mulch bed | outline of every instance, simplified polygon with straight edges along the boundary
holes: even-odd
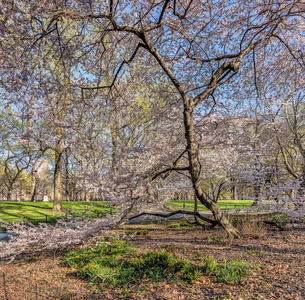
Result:
[[[141,253],[150,250],[165,249],[175,255],[186,258],[194,262],[198,261],[199,257],[213,256],[218,262],[224,259],[231,260],[246,261],[260,266],[258,270],[253,270],[251,276],[244,282],[240,284],[236,283],[225,284],[217,282],[212,276],[204,276],[192,284],[188,284],[180,281],[164,280],[160,282],[152,282],[144,278],[136,284],[119,289],[107,288],[100,286],[92,286],[89,282],[74,276],[72,269],[66,267],[61,264],[61,255],[54,256],[47,254],[0,267],[0,299],[10,300],[27,299],[177,299],[285,299],[301,300],[305,298],[305,226],[289,231],[278,231],[270,228],[262,237],[256,238],[250,234],[240,239],[234,239],[232,247],[226,247],[224,241],[224,233],[219,229],[204,231],[198,227],[182,229],[169,229],[164,225],[158,225],[151,229],[147,235],[134,237],[130,240]],[[119,230],[133,229],[129,225]],[[5,287],[3,283],[5,279]]]

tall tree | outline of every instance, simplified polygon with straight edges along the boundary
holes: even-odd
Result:
[[[230,79],[237,74],[243,61],[247,62],[247,57],[254,51],[258,51],[270,41],[280,43],[285,37],[285,26],[293,19],[297,20],[304,7],[297,1],[272,4],[267,2],[248,4],[243,5],[233,1],[230,6],[221,2],[209,3],[193,1],[182,3],[175,1],[162,1],[157,5],[144,2],[131,2],[129,7],[124,1],[110,1],[108,5],[102,2],[95,2],[94,11],[85,11],[79,12],[72,6],[59,13],[72,19],[77,19],[81,18],[87,21],[100,22],[102,31],[104,35],[110,32],[121,32],[132,36],[135,44],[134,50],[130,57],[122,62],[114,79],[115,81],[123,66],[131,63],[142,48],[155,58],[160,66],[176,88],[182,99],[183,105],[183,115],[188,163],[185,169],[189,171],[196,194],[199,200],[212,211],[215,219],[228,233],[230,237],[238,236],[238,232],[227,220],[223,215],[218,205],[205,196],[199,182],[201,168],[198,156],[199,149],[196,140],[194,120],[194,111],[201,106],[208,107],[209,98],[213,98],[217,90],[223,90],[219,87],[227,83],[230,87]],[[190,76],[180,76],[178,66],[181,70],[186,68],[190,70]],[[191,81],[200,92],[187,92],[192,86],[186,81]],[[128,10],[132,10],[126,19],[120,16]],[[197,66],[207,65],[202,72]],[[208,76],[209,71],[213,74]]]
[[[132,65],[142,56],[152,57],[163,72],[162,76],[172,83],[180,105],[172,106],[181,110],[174,116],[181,117],[184,128],[185,147],[181,147],[181,155],[177,155],[170,169],[166,168],[159,175],[173,171],[188,172],[196,195],[200,202],[212,211],[215,221],[226,230],[230,239],[240,234],[227,220],[216,203],[210,200],[203,191],[200,182],[201,167],[199,155],[199,145],[197,127],[197,120],[194,116],[197,111],[204,112],[203,118],[208,117],[215,107],[221,104],[230,109],[232,101],[245,92],[245,83],[253,85],[259,74],[259,59],[272,51],[277,55],[267,57],[267,62],[273,65],[279,53],[288,59],[292,56],[295,64],[302,63],[299,48],[303,43],[302,39],[304,3],[300,1],[271,1],[260,0],[248,2],[233,1],[188,1],[164,0],[157,3],[149,1],[99,0],[93,1],[60,1],[48,2],[35,0],[28,6],[21,0],[17,3],[7,0],[7,10],[11,9],[27,23],[32,22],[36,27],[35,44],[45,40],[51,41],[57,28],[66,28],[60,31],[58,49],[72,61],[81,60],[83,69],[79,71],[78,82],[85,100],[95,92],[102,90],[112,90],[127,78],[124,70],[128,69],[132,74]],[[113,71],[111,83],[106,83],[91,74],[87,80],[82,80],[80,74],[89,75],[92,65],[100,65],[105,53],[109,53],[111,44],[104,43],[106,35],[115,39],[117,48],[123,49],[120,56],[116,57],[117,64]],[[142,77],[152,75],[148,69],[142,66]],[[75,34],[65,36],[68,27],[75,29]],[[76,45],[79,50],[77,54],[67,51]],[[170,141],[168,136],[164,136],[163,145]],[[46,21],[42,20],[42,14],[48,14]],[[187,162],[183,161],[185,150],[187,154]],[[156,179],[156,173],[150,176]],[[287,67],[284,61],[283,68]],[[142,152],[143,156],[148,152]]]

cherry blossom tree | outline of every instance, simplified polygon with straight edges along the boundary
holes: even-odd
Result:
[[[37,50],[47,45],[58,53],[61,59],[68,60],[73,65],[74,77],[72,86],[79,89],[82,101],[97,98],[106,91],[113,92],[124,82],[128,84],[130,74],[136,74],[133,69],[135,63],[143,60],[157,66],[155,73],[145,66],[141,65],[141,77],[137,77],[139,85],[144,77],[151,83],[153,78],[157,84],[162,80],[172,83],[175,97],[171,97],[167,104],[174,114],[169,114],[176,121],[165,130],[156,124],[155,130],[159,130],[154,138],[160,138],[158,147],[152,138],[140,147],[124,152],[121,171],[118,177],[110,173],[100,180],[100,184],[111,178],[115,178],[117,192],[124,186],[134,190],[139,189],[141,180],[147,178],[143,182],[144,189],[150,171],[150,178],[156,178],[169,172],[184,172],[189,174],[196,196],[202,204],[212,211],[216,223],[224,228],[231,239],[239,234],[224,216],[218,205],[207,196],[200,183],[201,166],[197,112],[202,115],[203,120],[209,117],[217,105],[225,107],[223,111],[232,109],[232,103],[242,101],[253,102],[247,90],[257,85],[259,78],[270,79],[261,67],[261,63],[275,65],[279,56],[287,59],[281,67],[288,69],[287,60],[292,66],[302,64],[302,39],[304,2],[296,0],[271,2],[260,0],[248,2],[229,1],[186,1],[166,0],[158,2],[152,1],[59,1],[49,2],[36,0],[30,3],[21,1],[3,1],[7,20],[2,22],[2,32],[8,31],[8,40],[14,38],[11,29],[16,27],[23,33],[25,53],[29,56]],[[104,73],[103,68],[96,68],[113,49],[113,45],[120,51],[111,67],[113,71]],[[184,144],[177,141],[179,131],[185,136]],[[130,93],[129,107],[134,94]],[[117,102],[112,98],[111,108]],[[138,164],[136,170],[132,168],[132,164]],[[111,78],[105,81],[105,77],[110,74]],[[125,185],[119,184],[124,177]],[[10,14],[14,14],[15,19],[9,18]],[[170,128],[175,132],[171,137]],[[43,57],[48,58],[47,50]],[[174,106],[172,100],[177,99]],[[159,77],[154,79],[156,73]]]

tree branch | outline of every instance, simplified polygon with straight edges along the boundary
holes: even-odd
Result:
[[[131,220],[141,216],[146,215],[158,216],[163,218],[167,218],[178,214],[190,215],[195,216],[206,222],[207,222],[215,226],[219,223],[218,222],[210,219],[201,215],[200,213],[196,212],[192,212],[180,210],[176,211],[168,213],[159,213],[143,212],[139,214],[128,217],[127,220]]]
[[[209,97],[209,96],[216,88],[220,83],[221,80],[225,78],[224,74],[226,75],[230,74],[231,71],[236,72],[238,71],[241,62],[243,58],[260,44],[267,40],[268,39],[273,36],[273,33],[277,26],[274,26],[272,32],[263,37],[247,47],[242,51],[240,53],[235,61],[228,62],[224,62],[216,71],[213,75],[210,81],[210,82],[204,91],[195,97],[192,102],[193,106],[194,107],[195,107],[205,99]]]
[[[152,180],[156,179],[159,176],[165,173],[175,171],[184,171],[189,170],[189,167],[172,167],[168,168],[159,172],[152,177]]]
[[[164,4],[161,12],[160,15],[159,19],[157,23],[158,25],[161,24],[162,19],[169,3],[170,3],[170,0],[166,0]]]
[[[145,45],[141,43],[138,43],[133,53],[128,60],[126,60],[122,61],[112,81],[110,85],[101,86],[89,87],[81,87],[82,90],[90,90],[107,89],[111,89],[114,85],[117,78],[124,65],[129,65],[133,60],[135,58],[138,51],[141,47],[145,47]]]

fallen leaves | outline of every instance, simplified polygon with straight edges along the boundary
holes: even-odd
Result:
[[[150,250],[165,249],[169,252],[196,262],[202,257],[213,256],[216,260],[228,259],[246,261],[260,266],[260,270],[252,270],[248,281],[241,284],[226,284],[218,283],[211,277],[207,276],[199,278],[192,285],[169,279],[157,283],[144,279],[137,283],[120,289],[109,288],[101,290],[85,281],[72,275],[68,269],[60,264],[60,256],[57,260],[47,255],[39,257],[35,260],[16,263],[0,268],[0,275],[3,270],[6,275],[8,293],[14,296],[8,299],[20,300],[33,298],[39,290],[40,299],[60,299],[64,297],[77,300],[86,299],[188,299],[196,300],[215,299],[258,299],[301,300],[305,292],[305,264],[305,246],[304,242],[305,231],[283,233],[275,231],[271,232],[265,237],[262,245],[260,240],[247,238],[235,240],[232,247],[228,248],[218,243],[211,242],[211,237],[215,238],[222,233],[218,230],[203,232],[198,228],[173,230],[168,232],[159,226],[157,230],[152,231],[146,236],[141,236],[133,238],[132,242],[141,253]],[[0,278],[0,299],[4,298],[3,285]]]

